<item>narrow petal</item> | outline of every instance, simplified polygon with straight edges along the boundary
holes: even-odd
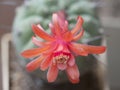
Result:
[[[67,67],[66,72],[70,81],[73,83],[78,83],[79,81],[80,73],[79,75],[79,70],[76,64],[75,65],[71,67],[72,66]]]
[[[44,29],[39,25],[40,26],[35,25],[32,25],[33,32],[38,36],[44,39],[49,41],[53,41],[54,39],[54,38],[45,32],[44,33]]]
[[[38,48],[30,49],[23,52],[21,54],[23,57],[28,58],[34,57],[39,55],[43,52],[49,49],[51,47],[49,46],[44,46],[46,47]]]
[[[73,39],[74,41],[78,40],[82,37],[84,32],[83,28],[82,28],[79,34],[75,35]]]
[[[55,34],[55,28],[54,28],[52,23],[49,23],[49,27],[51,30],[53,37]]]
[[[58,19],[58,16],[55,12],[52,17],[53,23],[55,30],[56,35],[59,36],[61,35],[61,31]]]
[[[65,70],[67,68],[67,64],[57,64],[58,69],[61,70]]]
[[[64,32],[68,31],[68,23],[66,19],[66,15],[64,11],[60,11],[58,12],[57,13],[58,17],[58,21],[61,29],[62,29],[62,32]]]
[[[52,64],[49,69],[47,74],[47,78],[48,82],[54,82],[56,79],[58,75],[58,71],[59,71],[56,64],[54,65]]]
[[[78,55],[87,56],[88,54],[89,53],[82,48],[80,46],[79,48],[77,47],[73,44],[69,44],[69,46],[70,50],[74,52],[74,53]]]
[[[32,41],[35,45],[40,46],[42,46],[46,44],[40,41],[35,37],[33,35],[32,40]]]
[[[63,51],[65,47],[61,44],[57,44],[57,47],[56,52]]]
[[[68,22],[69,21],[65,20],[64,29],[63,28],[64,32],[68,31]]]
[[[60,27],[63,27],[65,23],[65,17],[66,19],[65,14],[65,12],[64,11],[60,11],[56,13],[58,17],[58,20]]]
[[[68,42],[70,42],[73,38],[73,36],[71,32],[69,31],[68,31],[63,35],[63,39]]]
[[[69,61],[68,60],[68,65],[71,66],[73,66],[75,63],[75,59],[73,55],[71,55],[71,57]]]
[[[61,10],[62,11],[58,11],[57,14],[59,17],[59,18],[61,25],[65,24],[63,22],[65,21],[66,17],[66,13],[65,12]]]
[[[50,64],[52,59],[50,55],[49,57],[46,58],[48,59],[43,60],[40,65],[40,69],[44,71],[48,68]]]
[[[51,46],[51,48],[47,50],[43,53],[41,53],[48,56],[49,55],[52,55],[50,54],[54,52],[54,49],[55,51],[58,47],[58,44],[56,43],[52,43]]]
[[[71,32],[73,33],[71,34],[74,34],[78,32],[81,28],[83,23],[83,18],[79,16],[78,17],[77,22],[75,27],[73,28]]]
[[[71,83],[72,82],[74,84],[76,84],[80,82],[80,79],[78,78],[74,79],[74,80],[68,76],[68,77]]]
[[[44,58],[41,56],[36,59],[27,64],[26,67],[27,71],[31,71],[29,72],[33,71],[39,67],[41,62]]]
[[[91,54],[100,54],[104,52],[105,52],[106,48],[105,46],[97,46],[87,45],[74,43],[74,46],[78,48],[82,48],[87,52]]]

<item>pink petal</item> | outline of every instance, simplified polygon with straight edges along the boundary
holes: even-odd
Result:
[[[58,19],[59,21],[58,17],[59,18],[57,14],[55,12],[52,17],[53,24],[55,29],[55,33],[57,36],[61,36],[61,29],[59,23]]]
[[[82,47],[87,51],[90,53],[95,54],[100,54],[104,52],[105,52],[106,48],[105,46],[98,46],[86,45],[81,45],[81,47]]]
[[[51,56],[47,57],[47,59],[43,60],[40,65],[40,69],[44,71],[48,68],[50,64],[52,59],[51,60]]]
[[[68,31],[68,22],[69,21],[65,20],[64,29],[63,28],[64,32]]]
[[[58,69],[63,70],[65,70],[67,68],[67,64],[57,64]]]
[[[33,32],[40,37],[44,39],[49,41],[53,41],[55,39],[53,37],[45,32],[44,33],[44,29],[39,25],[40,26],[35,25],[32,25]]]
[[[105,52],[106,48],[105,46],[94,46],[90,45],[80,44],[74,43],[73,45],[77,48],[81,48],[85,51],[92,54],[100,54],[104,52]]]
[[[63,39],[67,42],[71,42],[69,41],[73,40],[73,36],[71,32],[69,31],[68,31],[63,35]]]
[[[83,23],[83,18],[79,16],[78,15],[76,26],[71,30],[72,34],[76,34],[81,28]]]
[[[83,56],[87,56],[88,54],[89,53],[82,48],[80,46],[79,48],[74,45],[74,43],[70,43],[72,44],[69,44],[69,47],[75,54]]]
[[[71,67],[72,66],[67,67],[66,72],[70,81],[73,83],[79,83],[79,76],[80,78],[79,70],[76,64],[75,65]]]
[[[57,43],[53,43],[49,46],[51,46],[51,48],[47,50],[42,54],[46,55],[50,55],[54,50],[56,50],[57,47],[58,49],[58,44]]]
[[[56,79],[58,75],[58,70],[57,65],[53,65],[53,63],[48,70],[47,77],[48,82],[54,82]]]
[[[57,49],[55,50],[56,52],[63,51],[64,50],[64,46],[61,44],[57,44]]]
[[[74,36],[73,39],[74,41],[79,40],[83,35],[84,31],[85,30],[81,29],[80,33]]]
[[[59,24],[62,30],[62,32],[64,32],[68,30],[68,22],[65,20],[66,16],[65,12],[61,10],[62,11],[57,12]]]
[[[54,28],[52,23],[49,23],[49,27],[51,30],[53,37],[55,34],[55,28]]]
[[[68,65],[71,66],[73,66],[75,63],[75,59],[73,55],[71,55],[71,57],[69,61],[68,60]]]
[[[46,45],[48,46],[45,46],[41,48],[36,48],[27,50],[21,53],[22,56],[26,58],[29,58],[34,57],[39,55],[50,48],[50,45]]]
[[[35,37],[33,35],[32,40],[32,41],[35,45],[40,46],[42,46],[46,44],[40,41]]]
[[[36,59],[27,64],[26,67],[27,71],[31,71],[29,72],[33,71],[39,67],[41,62],[44,58],[41,56]]]
[[[66,16],[65,12],[61,10],[62,11],[58,11],[57,14],[59,18],[60,25],[63,26],[64,23],[63,23],[65,20]]]
[[[76,84],[80,82],[80,79],[78,78],[74,79],[74,80],[68,77],[71,83],[72,82],[74,84]]]

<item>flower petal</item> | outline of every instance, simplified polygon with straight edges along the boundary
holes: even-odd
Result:
[[[50,64],[52,59],[50,55],[49,57],[46,58],[48,59],[43,60],[40,65],[40,69],[44,71],[48,68]]]
[[[68,65],[71,66],[73,66],[75,63],[75,59],[73,55],[71,55],[71,57],[69,61],[68,60]]]
[[[34,57],[39,55],[43,52],[49,49],[50,48],[50,44],[49,46],[47,46],[40,48],[36,48],[27,50],[21,53],[22,56],[26,58],[29,58]]]
[[[63,35],[63,39],[67,42],[70,42],[73,38],[73,36],[71,32],[69,31],[68,31]]]
[[[61,36],[61,31],[58,19],[58,17],[57,13],[54,13],[52,17],[53,24],[55,29],[55,33],[57,36]]]
[[[67,64],[57,64],[58,69],[63,70],[65,70],[67,68]]]
[[[60,27],[63,27],[65,23],[65,20],[66,16],[64,11],[59,11],[55,14],[57,14]]]
[[[71,67],[72,66],[67,67],[66,72],[70,81],[73,83],[79,83],[79,76],[80,78],[79,70],[76,64],[75,65]]]
[[[52,23],[49,23],[49,27],[51,30],[53,37],[55,34],[55,28],[54,28]]]
[[[32,40],[32,41],[35,45],[40,46],[44,46],[46,44],[40,41],[35,37],[33,35]]]
[[[66,15],[64,11],[59,11],[58,13],[57,11],[58,19],[58,20],[60,27],[61,28],[63,33],[67,31],[68,31],[68,23],[66,19],[65,20],[66,16]]]
[[[36,59],[27,64],[26,67],[27,71],[31,71],[29,72],[33,71],[39,67],[41,62],[44,58],[41,56]]]
[[[80,46],[79,48],[77,47],[72,43],[70,45],[69,43],[69,48],[76,54],[78,55],[87,56],[88,54],[89,53],[82,48]]]
[[[84,32],[83,28],[82,28],[79,34],[75,35],[73,38],[74,41],[78,40],[82,37]]]
[[[54,82],[56,79],[58,75],[58,71],[59,71],[56,64],[54,65],[52,64],[49,68],[47,75],[47,78],[48,82]]]
[[[53,41],[54,39],[54,38],[45,32],[44,33],[44,29],[39,25],[40,26],[34,25],[32,25],[33,31],[35,34],[44,39],[49,41]]]
[[[74,80],[69,77],[68,77],[71,83],[72,82],[74,84],[76,84],[80,82],[80,79],[78,78],[74,79]]]
[[[63,31],[64,29],[64,32],[68,31],[68,22],[69,21],[65,20],[64,27]]]
[[[104,52],[105,52],[106,48],[105,46],[97,46],[87,45],[74,43],[75,47],[80,48],[82,48],[87,52],[91,54],[100,54]]]
[[[50,49],[46,50],[43,54],[45,55],[49,55],[55,50],[58,48],[58,44],[56,43],[52,43]]]
[[[79,16],[78,15],[76,26],[72,29],[71,33],[72,31],[72,34],[74,34],[78,32],[81,28],[83,23],[83,18]]]

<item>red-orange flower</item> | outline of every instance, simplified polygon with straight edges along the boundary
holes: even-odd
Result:
[[[36,57],[36,59],[27,64],[26,67],[28,71],[32,71],[40,67],[40,69],[44,71],[44,70],[48,69],[47,76],[48,82],[54,82],[56,79],[58,75],[58,71],[61,70],[65,70],[67,75],[68,75],[69,80],[73,83],[77,83],[79,82],[79,78],[80,76],[78,68],[75,62],[75,55],[86,56],[89,54],[100,54],[104,52],[105,51],[105,47],[103,46],[94,46],[81,44],[74,42],[81,38],[84,32],[83,28],[82,27],[83,21],[82,17],[78,16],[76,25],[75,26],[72,30],[68,30],[68,22],[66,21],[63,13],[54,13],[52,17],[52,23],[49,24],[49,26],[51,30],[52,33],[50,34],[46,33],[42,27],[40,26],[42,25],[32,25],[33,33],[34,31],[35,35],[45,40],[45,41],[42,42],[37,39],[37,38],[33,36],[32,39],[33,43],[38,46],[38,48],[34,48],[29,50],[27,50],[21,53],[25,58],[29,58]]]

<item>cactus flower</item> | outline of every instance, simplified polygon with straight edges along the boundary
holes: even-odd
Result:
[[[95,46],[82,44],[75,42],[78,40],[83,36],[84,31],[82,27],[83,21],[84,21],[81,16],[78,16],[76,25],[75,26],[72,30],[69,30],[68,27],[68,23],[63,13],[59,12],[60,13],[54,13],[52,17],[52,23],[49,24],[49,26],[51,30],[51,34],[46,33],[44,29],[40,26],[42,25],[32,25],[33,32],[37,35],[32,37],[32,40],[34,44],[38,46],[38,48],[35,48],[28,50],[22,52],[21,55],[26,58],[36,58],[26,65],[26,69],[29,71],[32,71],[38,68],[39,68],[43,71],[47,70],[48,68],[47,77],[48,82],[54,82],[56,79],[58,75],[59,70],[65,70],[69,80],[73,83],[78,83],[80,75],[79,70],[75,62],[75,56],[79,56],[78,55],[82,56],[86,56],[89,54],[100,54],[104,52],[106,48],[103,46]],[[45,40],[43,41],[41,41],[35,36],[37,36],[43,39]]]

